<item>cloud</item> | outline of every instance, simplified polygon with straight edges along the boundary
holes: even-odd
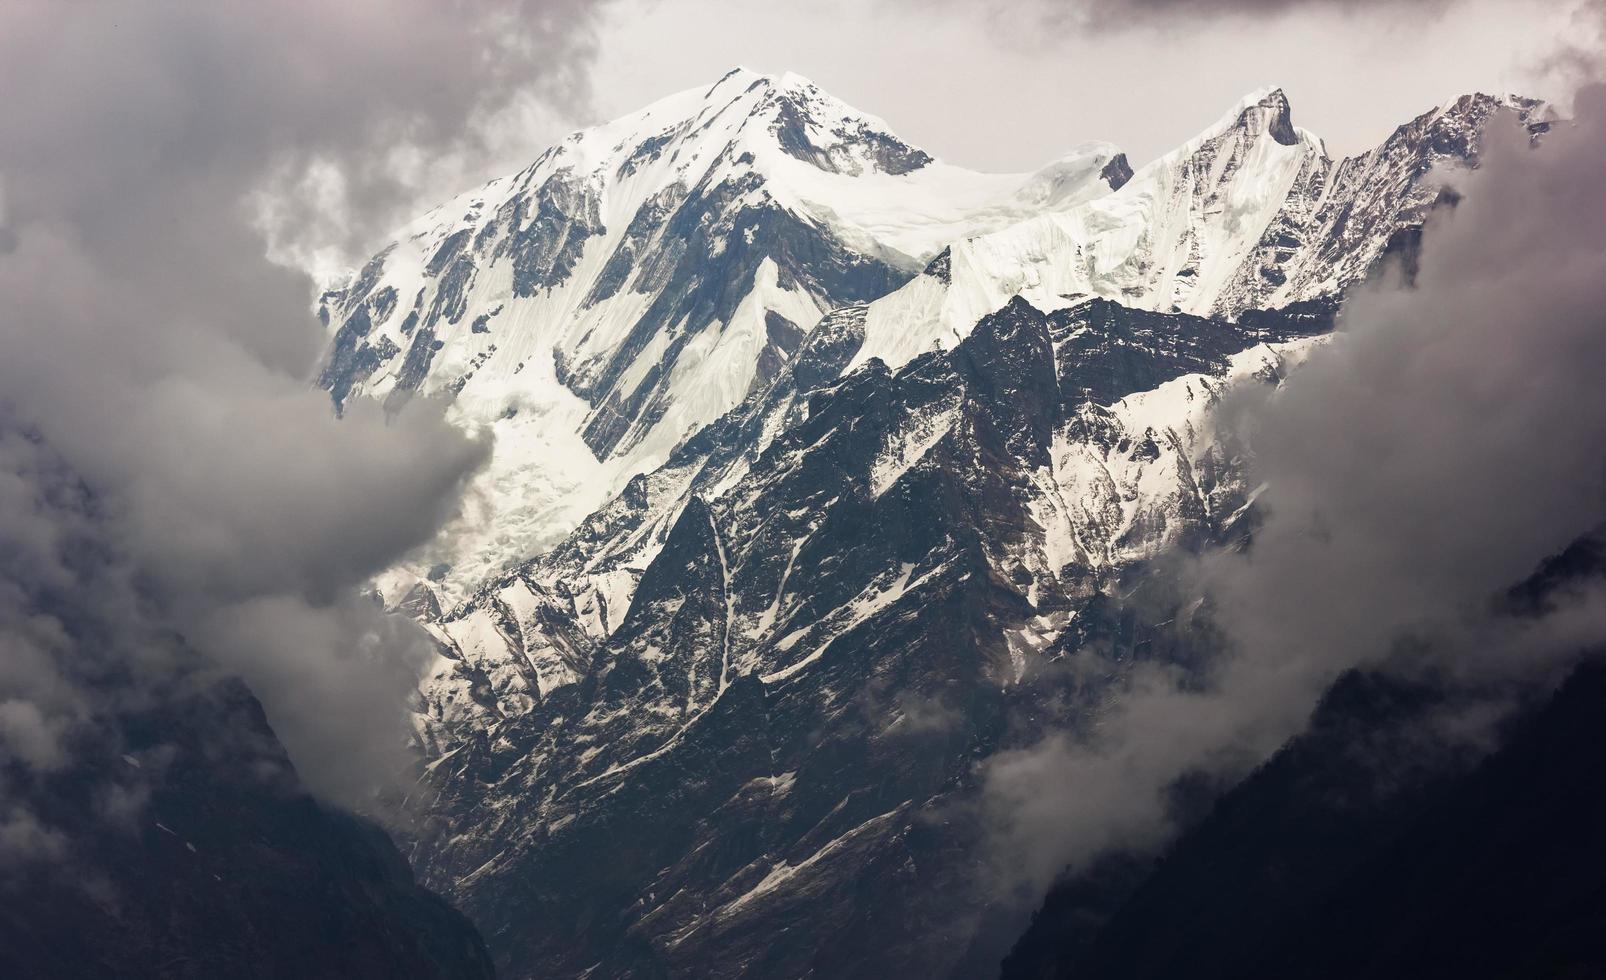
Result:
[[[1202,24],[1244,21],[1263,23],[1311,13],[1373,18],[1380,14],[1417,18],[1435,18],[1472,0],[1031,0],[1025,4],[996,2],[984,6],[986,21],[998,31],[1000,38],[1015,46],[1028,48],[1056,34],[1083,32],[1106,36],[1131,31],[1174,33],[1190,32]],[[1035,30],[1023,32],[1018,27],[1023,18],[1035,22]]]
[[[365,406],[333,419],[325,394],[309,387],[324,333],[310,313],[316,286],[304,271],[268,261],[269,244],[360,250],[414,206],[423,184],[499,145],[494,125],[541,107],[566,115],[584,107],[596,3],[591,0],[347,0],[334,4],[304,0],[158,0],[127,6],[18,0],[0,11],[0,183],[0,561],[0,776],[70,765],[76,738],[196,666],[189,647],[249,680],[315,789],[359,802],[408,734],[404,694],[431,648],[416,626],[384,615],[358,593],[366,580],[448,520],[489,445],[446,424],[442,406],[419,401],[393,419]],[[24,810],[6,811],[7,839],[43,841]],[[296,193],[320,181],[329,193],[310,201]]]
[[[1451,6],[1455,0],[1202,0],[1094,0],[1085,4],[1067,3],[1087,10],[1087,18],[1096,25],[1111,26],[1126,18],[1174,17],[1199,18],[1226,16],[1281,16],[1304,10],[1323,9],[1360,13],[1382,9],[1395,10],[1414,8],[1420,10],[1439,12]]]
[[[1606,157],[1606,87],[1592,85],[1576,94],[1574,122],[1555,128],[1536,150],[1515,126],[1493,126],[1479,171],[1460,180],[1463,201],[1430,224],[1414,288],[1371,287],[1348,301],[1340,333],[1271,394],[1246,393],[1224,413],[1235,437],[1248,439],[1264,520],[1246,551],[1208,555],[1191,573],[1196,587],[1210,598],[1228,647],[1203,680],[1143,667],[1087,739],[1064,735],[993,761],[986,771],[987,803],[1005,882],[1039,892],[1064,868],[1078,868],[1110,850],[1153,848],[1170,833],[1168,795],[1184,775],[1238,776],[1302,728],[1320,693],[1345,669],[1363,665],[1422,666],[1480,688],[1548,680],[1583,649],[1606,640],[1606,596],[1577,593],[1544,617],[1498,616],[1492,599],[1606,520],[1606,391],[1598,380],[1606,349],[1606,201],[1598,185],[1599,162]]]

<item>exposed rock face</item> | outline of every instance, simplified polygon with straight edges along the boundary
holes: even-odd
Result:
[[[1327,320],[1264,316],[1255,328],[1094,303],[1046,316],[1020,300],[983,321],[955,350],[922,355],[896,373],[878,365],[829,381],[857,346],[862,309],[827,317],[776,383],[685,445],[667,467],[638,481],[562,547],[488,587],[436,626],[447,655],[426,690],[420,730],[436,752],[437,826],[419,843],[420,869],[479,922],[507,976],[563,975],[595,967],[608,975],[894,975],[954,968],[980,931],[984,895],[973,875],[977,828],[963,815],[976,759],[1025,736],[1019,718],[1062,719],[1082,697],[1053,666],[1072,657],[1093,672],[1117,670],[1122,651],[1171,644],[1130,623],[1104,593],[1163,550],[1229,535],[1246,501],[1227,454],[1206,437],[1208,412],[1228,383],[1275,383],[1284,362],[1276,344],[1302,349]],[[567,684],[528,683],[530,637],[585,653]]]
[[[1215,304],[1216,311],[1234,313],[1249,306],[1275,306],[1332,293],[1363,277],[1403,233],[1419,229],[1432,208],[1443,200],[1445,167],[1476,166],[1483,131],[1502,114],[1537,137],[1548,125],[1543,105],[1533,100],[1497,98],[1481,94],[1462,97],[1449,106],[1426,113],[1402,126],[1372,152],[1315,167],[1295,181],[1295,191],[1270,222]]]

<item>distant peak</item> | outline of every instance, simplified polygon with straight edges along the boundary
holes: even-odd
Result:
[[[1278,106],[1287,107],[1288,101],[1285,91],[1280,85],[1264,85],[1251,91],[1239,99],[1230,115],[1242,113],[1253,108]]]
[[[897,176],[917,170],[932,162],[930,155],[901,141],[882,120],[846,104],[795,71],[772,76],[736,65],[705,87],[687,89],[664,98],[644,108],[571,135],[536,164],[562,157],[561,165],[579,172],[633,173],[643,165],[666,157],[688,167],[698,160],[708,163],[723,155],[750,167],[770,148],[827,172],[856,177],[873,171]]]
[[[800,74],[790,71],[785,71],[777,81],[777,86],[782,89],[797,91],[817,91],[818,87],[812,80]]]
[[[796,72],[786,71],[778,75],[756,71],[745,66],[739,65],[730,69],[707,89],[705,97],[711,97],[727,88],[733,91],[746,89],[759,84],[778,93],[807,95],[824,93],[812,80]]]
[[[1236,128],[1244,131],[1252,137],[1264,132],[1270,134],[1281,145],[1295,145],[1300,141],[1291,121],[1291,107],[1283,89],[1278,86],[1265,86],[1246,95],[1218,125],[1218,132]]]
[[[751,80],[763,77],[758,73],[753,71],[742,65],[737,65],[725,73],[711,85],[705,94],[705,98],[712,96],[716,92],[734,80],[744,85],[750,84]]]
[[[1508,109],[1517,113],[1526,123],[1548,123],[1557,121],[1560,117],[1553,105],[1548,102],[1514,93],[1491,94],[1482,92],[1473,92],[1451,99],[1436,111],[1438,115],[1465,116],[1482,114],[1495,109]]]
[[[1117,190],[1131,178],[1132,171],[1124,153],[1113,144],[1101,141],[1091,141],[1080,144],[1064,156],[1035,172],[1016,193],[1016,197],[1036,207],[1057,209],[1085,201],[1092,181],[1102,181],[1106,191]]]
[[[933,160],[928,154],[907,144],[893,134],[884,121],[844,103],[801,74],[789,71],[777,76],[753,74],[746,87],[764,86],[748,108],[749,119],[768,133],[775,146],[789,156],[827,172],[856,176],[869,171],[898,175],[922,168]]]

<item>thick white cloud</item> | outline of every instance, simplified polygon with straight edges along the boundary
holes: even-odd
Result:
[[[259,223],[261,195],[323,173],[341,187],[337,244],[362,243],[414,205],[420,174],[407,160],[463,160],[487,146],[486,122],[531,101],[572,110],[583,102],[596,5],[589,0],[527,2],[162,0],[122,6],[18,0],[0,15],[0,325],[0,775],[70,765],[74,738],[159,693],[190,660],[185,643],[250,681],[303,770],[323,792],[351,800],[399,763],[407,731],[405,695],[430,647],[415,625],[385,616],[358,594],[367,577],[434,532],[489,449],[423,402],[389,419],[376,408],[333,418],[326,394],[309,385],[324,333],[311,314],[315,285],[304,272],[271,263]],[[314,208],[281,195],[276,230],[293,238],[314,226]],[[14,805],[1,813],[8,839],[48,841]]]
[[[1372,665],[1428,670],[1489,694],[1546,684],[1577,657],[1606,643],[1606,595],[1589,588],[1564,596],[1541,616],[1506,616],[1496,599],[1566,547],[1606,525],[1606,391],[1598,376],[1606,355],[1606,205],[1598,177],[1606,151],[1606,86],[1591,86],[1577,95],[1575,121],[1551,131],[1537,150],[1514,128],[1494,127],[1481,169],[1464,181],[1462,203],[1429,224],[1414,288],[1369,288],[1348,301],[1339,334],[1272,394],[1248,395],[1226,415],[1253,448],[1252,477],[1265,518],[1245,551],[1210,555],[1196,570],[1195,586],[1211,599],[1228,648],[1203,681],[1143,668],[1088,739],[1062,735],[989,764],[987,794],[1006,880],[1041,889],[1058,873],[1116,849],[1153,847],[1170,832],[1167,792],[1189,773],[1241,774],[1302,727],[1318,696],[1344,669]]]

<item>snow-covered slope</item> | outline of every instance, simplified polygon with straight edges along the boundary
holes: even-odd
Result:
[[[982,317],[1018,294],[1044,310],[1063,308],[1095,295],[1145,309],[1231,317],[1251,308],[1274,308],[1335,294],[1368,275],[1383,254],[1420,226],[1450,176],[1443,169],[1475,163],[1482,128],[1501,109],[1534,132],[1545,127],[1546,107],[1532,100],[1474,95],[1419,116],[1369,153],[1334,162],[1318,138],[1294,126],[1288,100],[1280,89],[1254,91],[1195,139],[1142,168],[1118,190],[1074,208],[1038,216],[1002,230],[956,242],[919,277],[869,308],[866,342],[853,365],[877,358],[896,366],[926,348],[952,346]]]
[[[415,393],[447,395],[464,426],[489,426],[497,436],[492,464],[476,485],[466,515],[433,546],[382,584],[397,595],[431,567],[450,597],[507,563],[552,545],[635,474],[657,467],[683,438],[728,410],[777,372],[823,312],[884,295],[914,275],[946,242],[1007,226],[1029,215],[1069,208],[1118,186],[1130,173],[1115,147],[1088,143],[1034,174],[985,175],[944,164],[894,136],[883,121],[850,108],[795,74],[772,78],[737,68],[709,87],[676,94],[620,120],[572,135],[525,170],[463,195],[415,221],[322,305],[333,339],[321,382],[339,404],[357,396],[397,406]]]

